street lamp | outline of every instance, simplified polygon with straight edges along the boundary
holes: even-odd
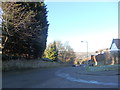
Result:
[[[80,41],[83,42],[81,43],[86,42],[87,46],[87,59],[88,57],[88,41]]]
[[[88,66],[88,41],[81,41],[81,43],[86,42],[87,48],[87,59],[86,63]]]

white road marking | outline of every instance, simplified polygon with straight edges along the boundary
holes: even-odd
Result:
[[[118,86],[118,83],[106,82],[101,82],[93,80],[90,80],[78,79],[69,75],[70,74],[66,73],[57,72],[56,75],[60,77],[64,78],[71,81],[83,83],[95,84],[100,85],[111,85]]]

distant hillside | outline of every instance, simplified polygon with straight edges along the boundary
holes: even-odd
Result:
[[[81,59],[86,57],[87,56],[87,52],[75,52],[76,56],[76,57]],[[88,52],[88,56],[90,57],[91,55],[95,55],[95,52]]]

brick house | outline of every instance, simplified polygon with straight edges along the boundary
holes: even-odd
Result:
[[[112,64],[116,63],[115,62],[119,63],[120,59],[120,39],[113,39],[110,47],[110,51],[112,56]]]
[[[113,39],[112,42],[110,49],[111,52],[116,52],[120,51],[120,39]]]

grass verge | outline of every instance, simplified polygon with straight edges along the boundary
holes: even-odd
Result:
[[[120,68],[120,64],[118,65],[109,65],[99,66],[91,67],[87,67],[87,71],[106,71],[119,70]]]
[[[47,68],[56,67],[65,66],[68,64],[63,64],[56,62],[51,62],[39,60],[9,60],[11,61],[6,61],[2,62],[2,70],[3,72],[17,70],[24,70],[29,69],[42,68]]]

